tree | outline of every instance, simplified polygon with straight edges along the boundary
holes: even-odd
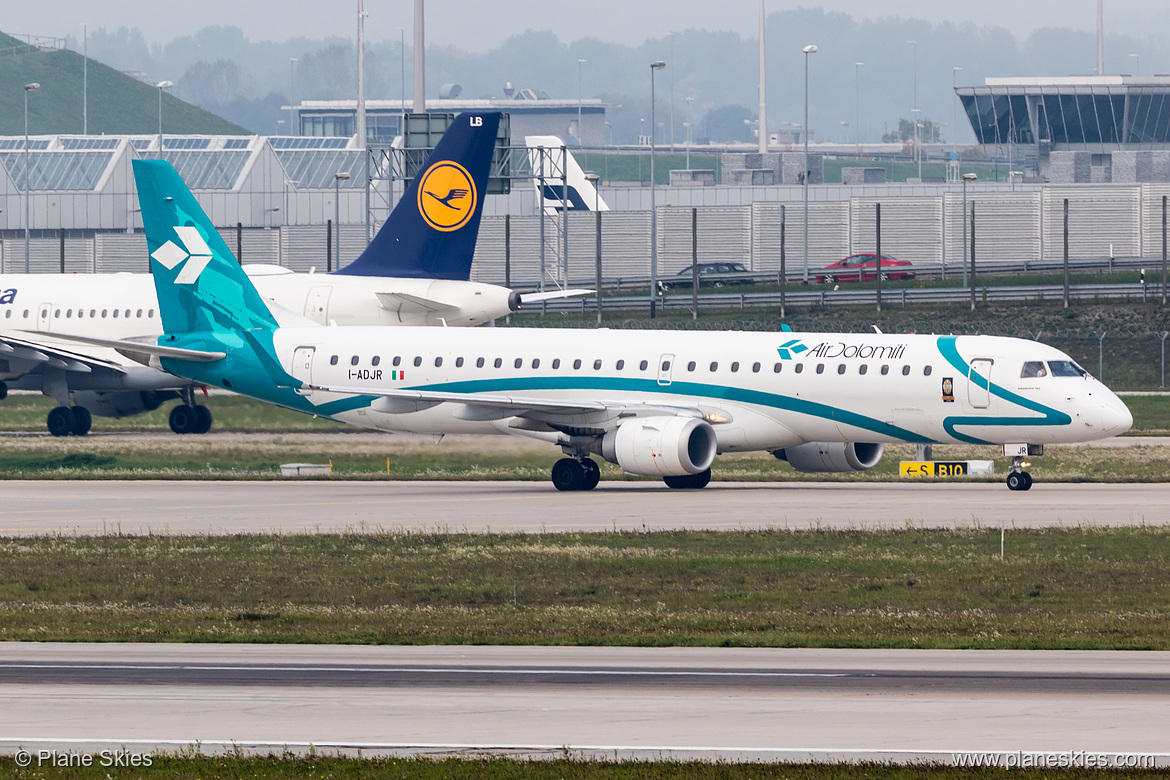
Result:
[[[698,125],[697,136],[709,138],[712,142],[721,143],[750,142],[753,138],[751,122],[755,117],[750,109],[737,105],[721,106],[709,112]]]
[[[908,142],[915,138],[914,125],[913,121],[905,118],[900,118],[897,129],[886,134],[881,138],[884,143]],[[920,143],[939,142],[943,140],[940,124],[924,118],[921,123],[917,137]]]

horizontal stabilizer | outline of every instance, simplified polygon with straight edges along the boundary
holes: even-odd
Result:
[[[53,333],[54,338],[105,347],[114,349],[124,354],[129,352],[147,355],[154,357],[167,357],[181,359],[196,362],[212,362],[224,359],[227,353],[186,349],[130,340],[102,339],[71,334]]]
[[[398,312],[404,309],[412,309],[433,312],[459,309],[458,305],[401,292],[380,292],[375,294],[382,308],[391,311]]]
[[[545,292],[520,293],[521,305],[541,302],[541,301],[561,299],[566,298],[593,294],[597,291],[586,289],[568,289]]]

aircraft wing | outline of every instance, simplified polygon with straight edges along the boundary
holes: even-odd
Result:
[[[620,418],[654,415],[704,417],[704,412],[696,408],[646,404],[635,401],[598,401],[487,394],[474,394],[406,389],[376,389],[357,387],[312,385],[309,390],[352,395],[380,396],[371,407],[376,411],[393,414],[411,413],[444,403],[462,404],[465,408],[456,412],[455,417],[471,420],[490,420],[508,417],[523,417],[554,425],[609,428]]]
[[[132,340],[102,339],[71,334],[60,334],[53,334],[56,339],[108,348],[139,362],[147,362],[139,359],[136,355],[152,357],[170,357],[199,362],[212,362],[226,358],[226,352],[196,350],[160,345],[150,342],[143,342]]]
[[[98,368],[117,371],[123,370],[119,356],[111,350],[81,350],[75,345],[64,342],[46,333],[29,334],[20,332],[0,332],[0,358],[9,358],[27,361],[53,368],[84,373],[89,373]]]

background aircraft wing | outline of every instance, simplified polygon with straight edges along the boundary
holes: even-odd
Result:
[[[16,359],[63,370],[89,373],[98,368],[123,372],[125,360],[112,349],[94,346],[84,347],[57,339],[51,335],[39,333],[35,335],[8,331],[0,331],[0,358]]]

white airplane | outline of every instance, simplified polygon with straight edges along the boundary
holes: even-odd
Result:
[[[479,325],[520,309],[521,294],[505,287],[468,282],[499,119],[499,113],[466,113],[458,116],[428,159],[422,176],[416,179],[365,252],[350,265],[332,274],[297,273],[272,265],[246,265],[242,268],[285,324],[309,322],[332,325]],[[180,396],[185,401],[171,410],[170,427],[177,433],[203,433],[211,427],[211,411],[195,402],[196,385],[126,359],[116,352],[59,341],[52,334],[80,332],[105,339],[155,337],[163,333],[151,274],[20,275],[0,275],[0,400],[10,388],[41,391],[61,404],[49,413],[48,428],[54,435],[83,435],[90,430],[92,416],[122,417],[158,408],[163,401]],[[523,295],[528,302],[585,292],[557,291]],[[186,246],[193,258],[203,257],[204,246]]]
[[[197,382],[225,388],[292,409],[378,430],[432,434],[489,433],[535,437],[560,447],[566,456],[554,465],[551,479],[560,490],[592,489],[599,481],[595,453],[632,474],[659,476],[672,488],[705,487],[717,453],[766,450],[804,472],[849,472],[873,468],[890,442],[1012,445],[1014,456],[1008,487],[1024,491],[1033,484],[1024,460],[1047,444],[1089,441],[1123,433],[1133,421],[1121,400],[1061,351],[1035,342],[1003,337],[914,335],[439,328],[282,326],[249,280],[230,259],[230,253],[166,162],[134,161],[165,334],[144,342],[74,339],[107,346]],[[208,244],[210,257],[195,270],[168,261],[179,245],[191,246],[195,233]]]

